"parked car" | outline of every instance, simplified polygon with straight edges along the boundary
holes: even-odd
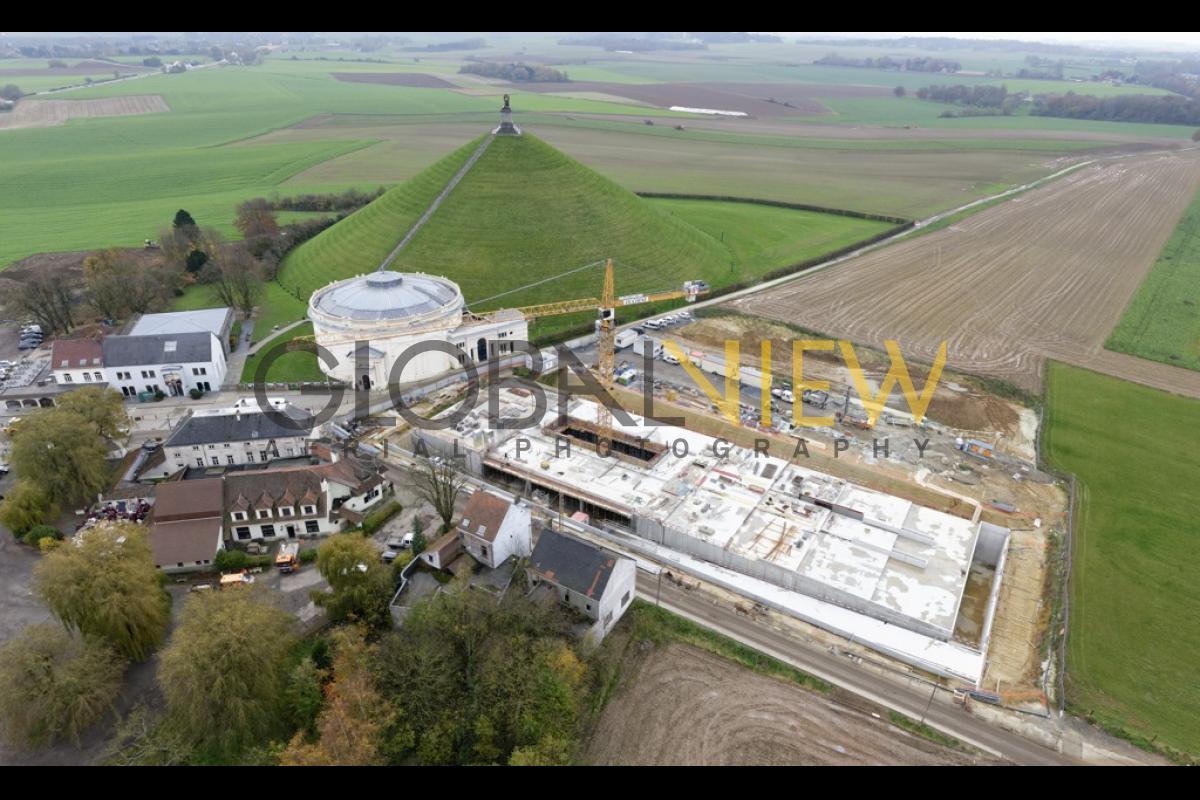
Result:
[[[381,553],[381,560],[386,564],[390,564],[394,562],[397,557],[398,559],[399,553],[393,549],[387,549]]]
[[[662,357],[664,363],[672,365],[680,365],[680,360],[669,351],[665,351]]]

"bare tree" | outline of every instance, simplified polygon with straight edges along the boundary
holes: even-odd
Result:
[[[448,530],[452,523],[457,499],[465,485],[465,481],[454,464],[447,460],[436,460],[425,458],[420,465],[413,473],[414,484],[419,495],[433,506],[443,522],[442,531]]]
[[[63,280],[63,276],[42,271],[25,283],[7,299],[6,306],[14,316],[33,318],[47,333],[68,333],[74,328],[74,311],[75,301],[71,293],[69,281]]]
[[[261,265],[240,245],[226,245],[213,250],[214,255],[202,271],[202,280],[207,283],[212,283],[221,302],[247,314],[252,312],[262,293],[263,277]]]
[[[274,237],[278,235],[279,229],[274,212],[269,202],[263,198],[255,198],[240,204],[237,209],[237,214],[234,224],[246,239],[251,239],[259,237]]]
[[[163,305],[181,279],[180,271],[165,264],[149,262],[120,249],[113,248],[92,254],[83,262],[84,278],[90,304],[106,318],[119,319],[130,313],[144,313]]]

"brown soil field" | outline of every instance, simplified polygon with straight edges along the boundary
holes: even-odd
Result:
[[[391,85],[422,88],[443,88],[458,89],[456,85],[434,75],[423,73],[397,72],[333,72],[333,77],[340,81]]]
[[[605,82],[572,81],[557,83],[553,82],[509,84],[513,91],[596,93],[626,98],[664,108],[675,105],[736,111],[740,111],[756,117],[827,114],[830,110],[816,99],[815,92],[828,96],[840,95],[839,87],[825,87],[796,84],[661,83],[657,84],[628,84]],[[868,94],[886,94],[883,90],[876,92],[867,90]],[[768,98],[775,98],[778,102],[770,103]]]
[[[26,100],[19,102],[14,110],[0,116],[0,129],[12,129],[55,126],[64,124],[70,119],[78,118],[135,115],[167,112],[171,109],[160,95],[141,95],[89,100]]]
[[[737,310],[797,324],[827,334],[881,348],[886,339],[895,339],[906,356],[930,362],[942,341],[948,342],[948,368],[1003,379],[1026,389],[1040,390],[1044,361],[1051,358],[1162,389],[1200,398],[1200,373],[1104,351],[1102,345],[1162,248],[1200,181],[1200,155],[1193,151],[1102,160],[938,231],[903,241],[772,289],[730,302]]]
[[[626,683],[605,709],[583,755],[585,763],[603,765],[933,765],[974,763],[970,756],[939,746],[875,718],[870,712],[774,678],[760,675],[724,658],[684,645],[672,644],[646,652]]]

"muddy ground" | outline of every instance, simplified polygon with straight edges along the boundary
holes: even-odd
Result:
[[[757,674],[729,660],[686,645],[672,644],[645,651],[603,714],[585,751],[584,763],[606,765],[958,765],[975,763],[975,757],[931,742],[897,728],[872,712],[777,679]]]

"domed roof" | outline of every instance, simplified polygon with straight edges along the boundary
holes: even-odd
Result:
[[[313,308],[332,316],[357,320],[391,320],[419,316],[451,306],[461,297],[457,286],[449,280],[423,274],[379,271],[339,283],[317,292],[313,299]]]

